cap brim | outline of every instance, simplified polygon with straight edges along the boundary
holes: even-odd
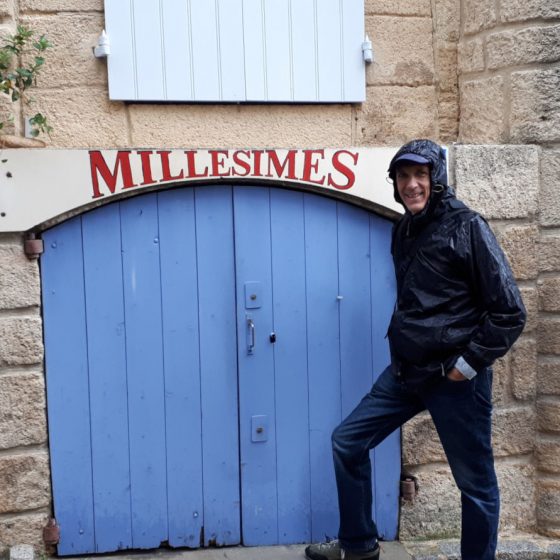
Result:
[[[428,159],[422,156],[415,154],[411,153],[407,153],[400,156],[395,160],[395,164],[400,162],[407,161],[412,162],[418,164],[422,164],[426,165],[430,163]]]

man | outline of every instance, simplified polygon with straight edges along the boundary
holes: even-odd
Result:
[[[427,409],[432,417],[461,495],[462,511],[462,533],[461,548],[463,560],[491,560],[495,557],[499,512],[499,496],[491,445],[491,390],[493,361],[506,353],[523,329],[526,313],[509,265],[486,221],[456,198],[453,189],[447,185],[445,151],[430,140],[415,140],[401,147],[390,163],[389,176],[393,182],[395,199],[405,207],[405,213],[393,229],[392,251],[397,281],[397,299],[388,332],[392,363],[383,371],[371,390],[333,433],[332,442],[340,512],[339,540],[308,546],[305,555],[312,560],[378,560],[380,552],[377,529],[372,519],[371,469],[369,451],[410,418]]]

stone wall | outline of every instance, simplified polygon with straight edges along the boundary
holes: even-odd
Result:
[[[367,101],[363,104],[316,105],[170,104],[165,105],[112,102],[108,99],[106,61],[93,58],[92,49],[104,24],[102,0],[0,0],[0,30],[13,29],[16,23],[26,24],[40,33],[46,33],[55,47],[48,54],[45,70],[34,93],[35,108],[46,113],[54,129],[49,144],[58,147],[115,147],[138,146],[176,147],[320,147],[363,145],[397,145],[413,137],[429,137],[447,142],[455,140],[457,132],[458,90],[456,69],[459,28],[458,0],[365,0],[365,25],[373,44],[375,60],[367,69]],[[16,119],[16,130],[23,128],[21,121]]]
[[[22,238],[18,235],[4,234],[0,236],[0,489],[0,555],[11,545],[21,543],[33,544],[40,548],[42,543],[42,529],[50,515],[51,499],[50,478],[45,407],[45,387],[43,369],[42,323],[40,313],[40,293],[39,270],[36,261],[29,261],[23,252]]]

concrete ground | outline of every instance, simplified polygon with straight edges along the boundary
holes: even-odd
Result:
[[[191,550],[158,550],[146,552],[122,553],[90,557],[94,560],[305,560],[304,551],[305,545],[291,545],[287,546],[255,547],[231,547]],[[406,551],[402,544],[398,542],[382,542],[382,560],[412,560],[412,558]],[[86,556],[76,557],[76,560],[86,560]]]

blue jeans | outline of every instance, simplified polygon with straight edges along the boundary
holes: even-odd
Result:
[[[340,524],[339,537],[342,547],[351,550],[371,549],[377,538],[377,529],[372,519],[372,493],[369,451],[380,443],[392,432],[421,411],[427,409],[431,415],[444,449],[456,483],[461,493],[462,513],[462,533],[461,546],[462,560],[493,560],[495,556],[499,515],[499,494],[491,445],[491,421],[492,409],[491,396],[492,370],[488,368],[469,381],[452,381],[444,376],[428,387],[410,388],[387,368],[354,410],[333,432],[332,443],[340,512]]]

